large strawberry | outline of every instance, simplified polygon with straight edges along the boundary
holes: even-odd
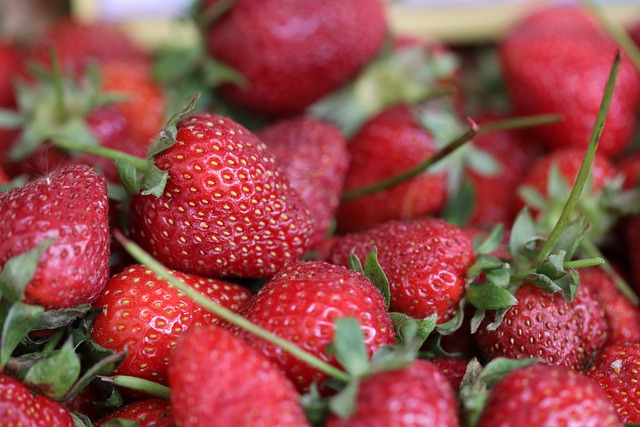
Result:
[[[328,353],[327,346],[334,340],[335,320],[341,317],[356,317],[360,322],[366,345],[370,356],[380,347],[395,342],[395,334],[390,317],[386,310],[384,299],[376,287],[361,274],[343,267],[319,261],[297,263],[284,268],[265,285],[260,290],[241,311],[242,315],[253,323],[298,345],[308,352],[327,362],[338,365],[337,361]],[[251,345],[274,361],[298,387],[302,391],[307,390],[313,381],[318,384],[327,379],[327,375],[244,330],[240,330],[238,334]]]
[[[46,239],[54,239],[40,259],[33,278],[27,285],[25,291],[25,302],[42,305],[46,308],[62,308],[95,301],[107,281],[109,264],[108,199],[105,180],[88,166],[79,165],[66,167],[32,181],[20,188],[13,189],[0,199],[0,266],[4,266],[8,259],[32,249]]]
[[[529,132],[549,148],[573,147],[585,148],[589,140],[614,55],[618,47],[614,41],[608,37],[582,9],[576,6],[566,6],[543,9],[523,19],[504,37],[499,50],[505,82],[516,112],[523,115],[546,113],[559,113],[564,117],[559,123],[531,128]],[[624,57],[618,77],[609,115],[600,144],[600,151],[604,154],[612,155],[620,152],[629,142],[635,127],[635,110],[640,99],[640,77],[629,59]]]
[[[95,307],[103,310],[95,319],[92,328],[92,338],[95,343],[107,349],[118,351],[128,350],[127,358],[116,368],[118,373],[147,379],[164,384],[167,382],[167,370],[170,355],[173,350],[180,335],[190,327],[217,322],[216,317],[201,307],[143,265],[134,265],[113,277],[109,282],[96,302]],[[239,285],[172,271],[173,275],[196,289],[208,298],[229,309],[236,311],[245,303],[249,296],[249,291]]]
[[[300,398],[291,382],[267,358],[227,331],[217,326],[194,327],[183,335],[171,359],[169,370],[170,398],[173,417],[177,425],[195,427],[239,426],[250,425],[291,427],[296,426],[309,426],[299,400]]]
[[[137,422],[137,427],[173,427],[176,425],[172,422],[169,402],[164,399],[147,399],[134,402],[121,407],[111,413],[95,424],[96,427],[102,427],[111,421],[118,419],[128,420]]]
[[[163,195],[137,195],[132,202],[132,234],[139,243],[168,267],[205,276],[237,276],[254,278],[271,276],[285,265],[301,258],[308,247],[313,230],[313,221],[298,194],[294,191],[264,144],[245,128],[228,118],[208,113],[200,113],[183,120],[177,127],[176,143],[155,157],[155,166],[169,174]]]
[[[227,85],[223,90],[224,95],[237,104],[273,116],[291,115],[302,112],[308,105],[337,88],[353,76],[379,52],[386,34],[386,21],[382,2],[378,0],[324,1],[306,0],[241,0],[236,2],[226,14],[212,23],[207,31],[206,41],[210,55],[234,68],[246,77],[247,85],[240,87]],[[219,3],[215,0],[204,4]]]
[[[419,319],[437,314],[439,323],[443,323],[453,316],[463,295],[467,270],[475,258],[470,238],[460,229],[441,220],[428,218],[405,221],[392,221],[384,223],[363,232],[349,235],[339,238],[332,248],[329,261],[341,265],[348,265],[349,256],[353,251],[359,258],[364,259],[373,247],[377,247],[379,263],[388,278],[391,291],[390,310],[402,312]]]

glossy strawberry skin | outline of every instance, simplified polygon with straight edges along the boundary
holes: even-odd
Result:
[[[325,427],[379,427],[392,426],[407,427],[419,425],[429,425],[447,427],[455,427],[459,426],[457,405],[450,385],[440,371],[431,363],[425,360],[417,360],[412,365],[396,370],[377,373],[362,382],[356,401],[356,412],[350,419],[342,419],[332,414],[327,422]]]
[[[236,276],[250,278],[270,277],[285,265],[301,258],[308,247],[314,230],[313,221],[298,194],[290,188],[288,181],[265,146],[247,129],[227,118],[207,113],[200,113],[186,119],[178,126],[177,143],[156,157],[155,164],[169,174],[163,196],[144,195],[136,196],[132,203],[132,234],[143,247],[168,267],[191,273],[212,277]]]
[[[370,357],[381,346],[395,343],[395,332],[382,295],[369,280],[360,274],[346,268],[319,261],[310,261],[293,264],[285,268],[264,285],[240,313],[251,322],[298,345],[308,352],[333,365],[339,365],[335,358],[329,356],[325,348],[334,340],[335,320],[342,317],[353,317],[359,320]],[[296,385],[300,391],[307,391],[312,382],[320,383],[328,379],[326,375],[278,348],[245,331],[236,329],[237,333],[253,347],[274,361]]]
[[[185,333],[178,345],[170,363],[169,374],[170,396],[173,418],[177,425],[193,427],[219,427],[249,425],[296,427],[309,427],[299,400],[299,396],[291,382],[266,358],[229,332],[215,325],[193,328]]]
[[[270,116],[288,116],[301,113],[308,105],[342,85],[376,55],[382,46],[386,32],[386,24],[383,6],[381,0],[354,0],[347,2],[318,2],[314,0],[243,0],[237,2],[227,14],[215,21],[207,31],[206,38],[209,53],[215,58],[229,65],[245,76],[248,82],[247,87],[227,86],[223,88],[223,94],[234,103]]]
[[[389,281],[391,291],[390,310],[402,312],[416,318],[421,319],[437,313],[439,324],[447,321],[456,312],[464,291],[467,268],[475,261],[471,239],[460,229],[438,219],[418,219],[405,221],[390,221],[360,233],[347,235],[338,239],[331,251],[329,261],[339,265],[348,265],[349,256],[352,251],[363,261],[373,248],[377,246],[378,260]]]
[[[417,123],[407,105],[400,105],[385,110],[367,122],[349,142],[348,146],[351,159],[344,186],[345,190],[352,190],[376,183],[404,172],[436,153],[437,149],[433,136]],[[345,201],[340,204],[337,217],[339,231],[344,233],[364,230],[384,221],[413,218],[436,214],[443,208],[446,200],[447,178],[444,172],[432,173],[425,172],[394,187],[368,195]]]
[[[548,364],[568,367],[579,371],[585,368],[590,359],[605,345],[607,327],[604,311],[591,292],[585,287],[580,287],[574,300],[569,304],[560,293],[548,293],[530,284],[525,284],[514,293],[518,303],[510,308],[499,327],[494,331],[489,331],[485,328],[495,319],[490,314],[484,319],[475,335],[476,340],[483,355],[489,360],[499,357],[505,357],[517,359],[535,357]]]
[[[10,191],[0,201],[0,265],[4,265],[9,258],[30,250],[47,238],[56,239],[40,259],[33,278],[27,285],[25,291],[25,302],[41,305],[48,309],[70,307],[95,301],[108,279],[109,258],[108,201],[105,179],[86,165],[78,165],[63,168],[28,183],[24,186]]]
[[[143,378],[166,385],[169,359],[180,335],[191,327],[215,323],[218,319],[144,266],[135,264],[111,279],[96,302],[94,307],[104,309],[96,318],[92,327],[92,338],[94,342],[105,348],[117,351],[128,349],[128,356],[117,368],[116,373]],[[236,311],[248,300],[250,294],[248,290],[238,285],[218,280],[205,278],[173,271],[172,275],[196,289],[208,298],[228,309]]]
[[[32,427],[74,427],[74,423],[70,415],[63,406],[51,398],[44,396],[33,396],[27,387],[17,380],[4,374],[0,373],[0,425],[7,426],[18,426],[22,425]]]
[[[117,409],[94,425],[97,427],[102,427],[110,421],[119,418],[136,421],[138,427],[174,427],[175,425],[171,419],[170,406],[169,402],[165,400],[156,398],[154,399],[147,399],[130,403]]]
[[[291,183],[291,187],[299,193],[315,220],[315,232],[312,240],[315,245],[325,238],[335,215],[339,202],[349,161],[349,156],[345,140],[338,129],[331,125],[309,117],[299,117],[291,119],[282,120],[258,132],[257,136],[268,146]]]
[[[622,427],[610,402],[600,388],[585,375],[564,367],[538,364],[514,370],[496,384],[490,394],[483,412],[478,422],[477,427],[566,426],[602,427],[609,426]]]
[[[596,359],[587,372],[588,376],[602,387],[607,396],[613,404],[622,422],[631,424],[640,422],[640,387],[638,383],[638,367],[640,363],[640,342],[634,342],[620,343],[606,347]]]

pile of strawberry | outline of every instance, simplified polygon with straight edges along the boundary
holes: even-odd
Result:
[[[111,26],[63,21],[26,46],[0,41],[0,425],[49,426],[613,426],[640,423],[640,188],[640,148],[636,124],[640,102],[640,28],[627,34],[603,20],[597,9],[566,6],[534,11],[491,47],[460,48],[390,33],[381,0],[204,0],[193,11],[202,39],[191,49],[145,52]]]

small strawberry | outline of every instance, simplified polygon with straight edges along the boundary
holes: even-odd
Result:
[[[384,299],[376,287],[364,276],[347,268],[317,261],[294,263],[283,269],[266,284],[260,290],[241,311],[242,315],[251,322],[298,345],[303,349],[321,359],[337,366],[339,362],[327,352],[327,346],[334,340],[335,320],[341,317],[356,317],[360,322],[369,356],[382,346],[395,343],[395,334],[391,320],[386,310]],[[312,383],[318,384],[329,378],[323,373],[244,330],[239,330],[238,335],[277,364],[301,391],[306,391]]]
[[[543,427],[564,426],[602,427],[609,426],[623,427],[616,417],[615,410],[601,389],[585,375],[564,367],[538,364],[514,370],[496,384],[491,392],[476,427],[509,427],[538,426]]]
[[[349,256],[353,252],[362,259],[376,246],[378,253],[378,260],[388,279],[391,292],[390,309],[404,313],[418,319],[438,314],[438,323],[444,323],[453,316],[463,295],[467,270],[474,261],[475,257],[471,240],[462,230],[439,219],[418,219],[407,221],[392,221],[381,224],[361,233],[347,235],[338,239],[332,249],[329,261],[341,265],[348,265]]]
[[[115,371],[120,374],[134,376],[166,384],[169,359],[179,337],[183,332],[194,326],[214,323],[218,321],[212,314],[201,307],[143,265],[134,265],[113,277],[109,282],[95,303],[95,307],[103,310],[94,320],[91,333],[93,341],[102,347],[120,352],[127,349],[128,355]],[[237,311],[249,297],[249,291],[238,285],[218,280],[204,278],[174,271],[173,275],[196,289],[208,298],[229,309]]]
[[[0,373],[0,425],[5,426],[53,427],[73,427],[75,424],[69,412],[59,403],[49,397],[37,395],[32,395],[28,388],[23,384],[17,380],[5,374]]]
[[[315,220],[316,228],[312,241],[316,244],[326,237],[338,206],[349,159],[346,143],[339,130],[333,126],[312,118],[300,117],[293,119],[283,120],[260,131],[256,134],[268,147],[276,158],[278,164],[289,179],[292,188],[299,193]]]
[[[170,398],[173,418],[177,425],[194,427],[241,426],[247,425],[274,426],[309,426],[300,402],[300,398],[291,382],[267,358],[227,331],[217,326],[195,327],[186,332],[179,342],[170,362],[169,372]]]
[[[298,194],[290,188],[289,182],[277,166],[267,147],[245,128],[230,119],[208,113],[200,113],[183,120],[177,127],[176,143],[155,157],[155,165],[169,175],[162,195],[138,195],[132,201],[132,234],[139,243],[166,266],[191,273],[214,277],[233,276],[252,278],[269,277],[284,266],[302,257],[309,245],[313,230],[313,221]]]
[[[103,427],[110,421],[120,419],[135,421],[138,427],[174,427],[175,425],[171,419],[169,402],[162,399],[147,399],[128,404],[119,408],[108,415],[95,424],[96,427]]]
[[[638,384],[638,367],[640,363],[640,342],[619,343],[605,348],[596,359],[588,370],[587,375],[602,387],[615,408],[621,421],[625,423],[634,424],[640,422],[640,388]]]
[[[66,167],[30,182],[20,188],[13,189],[0,199],[0,266],[4,266],[8,259],[32,249],[46,239],[55,239],[41,257],[33,279],[27,285],[25,291],[25,302],[39,304],[49,309],[70,307],[95,301],[108,279],[109,257],[108,200],[105,180],[88,166],[78,165]]]

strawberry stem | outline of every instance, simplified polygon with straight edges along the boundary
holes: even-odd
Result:
[[[133,390],[143,392],[152,396],[165,399],[169,399],[169,387],[144,379],[131,376],[117,375],[112,377],[100,376],[99,377],[102,381]]]
[[[277,346],[300,360],[338,380],[346,383],[351,381],[351,376],[343,371],[325,362],[294,344],[252,323],[245,318],[219,305],[201,294],[196,290],[177,279],[161,264],[134,242],[125,237],[118,229],[113,231],[114,236],[134,259],[146,266],[186,295],[202,307],[210,311],[218,317],[243,329]]]
[[[558,114],[543,114],[539,115],[516,117],[498,120],[485,123],[479,126],[478,135],[483,135],[495,132],[509,130],[513,130],[555,123],[562,119],[562,116]]]
[[[58,121],[62,123],[68,120],[68,113],[65,102],[63,77],[59,60],[56,50],[52,47],[49,51],[51,62],[51,66],[52,78],[55,92],[56,110]]]
[[[563,262],[563,269],[567,270],[572,269],[576,269],[603,265],[606,261],[600,257],[593,258],[585,259]],[[510,283],[514,283],[524,279],[525,278],[530,275],[536,273],[537,268],[530,268],[532,269],[525,270],[513,275],[510,279]]]
[[[578,202],[590,172],[591,167],[594,160],[600,139],[602,134],[612,98],[618,73],[621,65],[621,52],[617,50],[610,72],[591,136],[585,155],[577,176],[573,187],[561,214],[550,235],[543,246],[537,258],[538,263],[542,262],[549,254],[552,249],[570,220],[570,216],[573,212]]]
[[[53,143],[56,147],[72,152],[78,152],[87,153],[114,160],[122,159],[127,161],[134,165],[139,171],[144,172],[148,169],[149,163],[147,159],[143,159],[120,151],[107,148],[106,147],[90,145],[78,143],[65,139],[60,138],[54,140]]]

